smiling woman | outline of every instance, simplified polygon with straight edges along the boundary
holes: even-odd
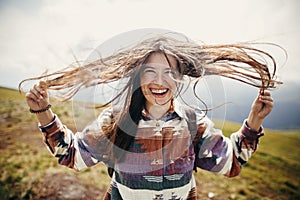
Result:
[[[106,57],[76,68],[69,68],[50,74],[25,80],[20,83],[20,89],[24,81],[33,80],[42,80],[26,94],[26,99],[31,112],[37,115],[41,130],[44,134],[46,144],[53,155],[59,158],[59,163],[74,169],[81,170],[101,162],[105,163],[110,169],[112,178],[110,186],[104,198],[117,200],[122,199],[197,199],[196,186],[193,171],[198,168],[222,174],[229,177],[237,176],[241,170],[241,166],[248,161],[252,154],[256,151],[259,138],[264,135],[262,125],[263,120],[271,111],[273,107],[273,100],[270,94],[266,89],[273,88],[279,83],[275,78],[276,64],[272,56],[268,53],[244,44],[212,45],[199,45],[187,40],[182,41],[166,35],[161,35],[157,37],[151,37],[128,49],[123,50]],[[212,122],[200,108],[182,104],[178,101],[182,92],[182,82],[194,80],[194,84],[205,75],[217,75],[227,77],[260,88],[260,92],[252,105],[249,117],[245,119],[241,128],[231,135],[230,139],[224,136],[220,130],[215,129]],[[60,121],[58,116],[53,113],[50,106],[48,90],[64,90],[63,100],[69,99],[82,88],[101,84],[105,84],[124,78],[128,81],[119,93],[105,104],[105,108],[97,119],[83,130],[74,134]],[[120,107],[115,105],[125,93],[124,105]]]
[[[165,54],[161,52],[155,52],[150,55],[145,65],[144,69],[142,69],[140,82],[142,92],[146,100],[145,107],[147,111],[153,118],[158,119],[162,117],[169,109],[171,105],[171,102],[175,95],[176,89],[176,84],[174,74],[179,74],[178,69],[176,69],[177,65],[176,59]]]

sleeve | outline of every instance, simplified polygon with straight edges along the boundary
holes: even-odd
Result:
[[[89,125],[81,132],[74,133],[63,124],[60,120],[56,114],[52,122],[45,126],[38,126],[43,134],[44,142],[47,146],[52,155],[58,158],[59,164],[78,170],[82,170],[93,165],[101,161],[107,163],[109,162],[109,152],[110,142],[104,134],[103,135],[102,127],[110,125],[112,118],[112,109],[108,108],[103,110],[97,119]]]
[[[214,128],[213,122],[205,116],[204,118],[201,114],[196,112],[198,129],[197,130],[197,134],[194,140],[194,144],[196,153],[195,163],[196,167],[198,167],[210,171],[222,174],[229,177],[233,177],[238,175],[240,173],[242,165],[245,164],[256,150],[258,145],[259,137],[264,136],[262,126],[258,132],[253,130],[248,127],[246,120],[244,122],[241,128],[236,132],[231,134],[230,138],[224,136],[221,130]]]

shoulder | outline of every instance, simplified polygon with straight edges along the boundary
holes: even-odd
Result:
[[[111,125],[111,122],[116,120],[118,118],[121,113],[123,108],[121,106],[117,105],[118,106],[110,106],[103,109],[99,115],[97,120],[100,124],[105,125]]]
[[[189,125],[189,126],[193,127],[193,125],[190,125],[194,123],[198,134],[196,135],[203,136],[208,133],[214,128],[214,124],[213,122],[206,114],[206,112],[205,112],[199,108],[185,105],[184,107],[183,105],[183,111],[185,114],[187,122]]]
[[[202,124],[206,124],[210,126],[213,126],[213,122],[211,121],[207,115],[207,113],[201,109],[195,106],[183,105],[179,106],[181,107],[180,112],[182,117],[183,117],[187,120],[195,120],[197,125]]]
[[[194,111],[196,115],[196,122],[198,125],[201,124],[205,124],[207,126],[214,126],[214,125],[211,119],[209,119],[209,116],[208,118],[207,113],[202,110],[198,108],[197,107]]]
[[[97,121],[101,126],[110,125],[113,117],[113,114],[114,112],[112,107],[106,107],[108,108],[104,108],[99,115],[97,119]]]

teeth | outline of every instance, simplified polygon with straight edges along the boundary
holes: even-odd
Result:
[[[167,89],[151,89],[151,92],[157,94],[161,94],[167,92]]]

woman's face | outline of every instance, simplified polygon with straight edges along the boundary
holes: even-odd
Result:
[[[174,94],[176,90],[176,82],[174,79],[178,73],[178,71],[176,71],[176,67],[177,63],[175,58],[171,56],[167,56],[171,66],[170,67],[166,57],[163,53],[157,52],[152,54],[151,54],[142,71],[140,80],[141,84],[141,88],[146,100],[146,106],[148,107],[154,105],[170,105],[170,100],[174,98]]]

